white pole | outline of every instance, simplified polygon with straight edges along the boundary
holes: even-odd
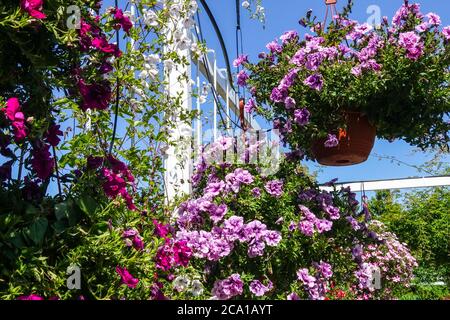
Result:
[[[181,119],[179,110],[171,110],[170,119],[171,124],[170,130],[169,144],[165,152],[165,184],[167,200],[169,202],[175,198],[180,197],[191,192],[191,187],[189,181],[192,169],[191,149],[192,133],[192,123],[187,123]],[[191,61],[190,48],[184,49],[170,47],[165,50],[176,51],[180,57],[184,57],[189,61],[188,65],[177,64],[170,70],[165,70],[164,75],[168,84],[166,89],[169,97],[176,98],[181,94],[181,111],[190,111],[192,108],[192,87],[189,80],[191,77]],[[189,32],[180,22],[178,25],[174,18],[169,20],[173,21],[168,30],[181,30],[184,38],[188,38]]]

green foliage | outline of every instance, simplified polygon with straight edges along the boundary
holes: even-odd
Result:
[[[450,286],[450,193],[448,188],[443,187],[434,189],[407,193],[399,201],[399,197],[387,191],[377,192],[375,198],[371,200],[369,205],[371,210],[376,216],[388,226],[391,231],[396,233],[400,240],[407,243],[414,255],[417,259],[420,267],[415,272],[417,278],[420,283],[431,283],[437,281],[445,281],[447,286],[447,292]]]

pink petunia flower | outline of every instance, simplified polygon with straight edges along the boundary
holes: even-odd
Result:
[[[118,273],[121,278],[122,284],[124,284],[128,286],[130,288],[136,288],[137,284],[139,283],[139,279],[133,277],[126,268],[123,268],[119,266],[116,267],[116,272]]]
[[[42,12],[43,8],[43,0],[21,0],[21,1],[20,5],[22,10],[27,12],[28,14],[34,18],[39,19],[45,19],[47,16]]]

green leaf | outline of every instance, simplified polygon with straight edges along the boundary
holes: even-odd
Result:
[[[96,210],[98,206],[97,202],[91,197],[87,195],[83,195],[79,200],[78,198],[77,203],[81,210],[88,215],[92,215]]]
[[[48,227],[48,220],[45,218],[39,218],[30,226],[28,234],[27,234],[30,239],[37,245],[41,244],[44,239],[44,237]]]
[[[63,202],[55,205],[55,214],[56,218],[58,221],[64,218],[68,218],[69,209],[69,205],[68,202]]]

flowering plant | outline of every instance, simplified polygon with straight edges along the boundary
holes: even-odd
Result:
[[[193,279],[200,281],[205,289],[200,297],[218,299],[244,298],[259,299],[269,298],[286,299],[306,298],[323,299],[332,297],[334,290],[344,290],[349,293],[345,298],[390,298],[395,290],[400,290],[412,279],[412,271],[416,264],[407,247],[396,240],[394,235],[386,233],[382,224],[371,220],[370,215],[366,210],[360,211],[355,194],[345,189],[332,192],[321,191],[302,166],[295,163],[296,154],[289,154],[276,175],[262,176],[255,165],[232,165],[226,162],[207,164],[203,156],[198,163],[193,177],[194,191],[192,196],[180,205],[174,214],[175,226],[173,241],[182,242],[189,255],[189,269],[180,269],[176,262],[165,271],[181,274],[184,284]],[[381,287],[375,288],[371,286],[372,269],[380,268]],[[173,283],[184,298],[194,298],[189,287]],[[224,152],[231,148],[220,144]]]
[[[162,149],[175,143],[169,139],[175,117],[189,124],[194,114],[183,109],[177,93],[169,97],[164,89],[168,86],[168,73],[173,69],[187,66],[189,62],[179,53],[187,49],[199,54],[204,47],[179,30],[192,26],[197,4],[194,0],[133,1],[134,16],[130,10],[130,2],[116,2],[120,7],[107,7],[97,0],[5,0],[0,3],[0,208],[0,297],[4,299],[27,298],[84,298],[135,299],[161,298],[160,289],[164,284],[157,279],[157,251],[166,243],[154,230],[165,218]],[[66,286],[67,268],[74,263],[82,270],[81,289],[71,290]],[[178,83],[187,83],[188,74],[179,71]],[[169,244],[178,258],[179,244]]]
[[[325,147],[335,147],[339,142],[338,129],[345,128],[345,113],[350,111],[366,114],[375,127],[379,138],[391,140],[402,139],[413,145],[423,148],[431,146],[448,147],[450,126],[448,122],[450,99],[449,79],[450,53],[450,26],[442,28],[440,17],[433,13],[421,14],[419,4],[410,4],[406,1],[395,15],[390,25],[385,16],[381,25],[375,28],[367,24],[361,24],[348,18],[351,11],[352,0],[340,15],[335,16],[325,32],[322,24],[311,18],[311,11],[299,23],[311,29],[312,34],[305,34],[304,39],[295,31],[288,31],[280,37],[281,42],[275,40],[267,44],[268,53],[260,53],[258,63],[250,64],[245,56],[238,59],[237,64],[243,64],[250,72],[242,71],[238,76],[238,83],[249,87],[253,97],[247,102],[247,110],[257,112],[274,121],[274,127],[280,129],[285,142],[295,149],[300,149],[312,158],[311,143],[320,138],[326,138]]]

